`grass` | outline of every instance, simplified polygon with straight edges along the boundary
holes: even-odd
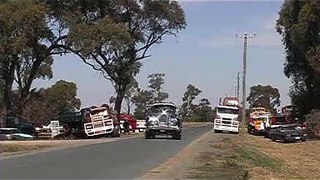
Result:
[[[248,161],[255,166],[259,166],[260,167],[269,169],[276,172],[281,172],[281,171],[283,168],[283,164],[277,160],[273,158],[270,157],[264,153],[254,148],[251,148],[247,146],[241,146],[243,147],[239,147],[236,151],[240,158],[241,158],[246,161]]]

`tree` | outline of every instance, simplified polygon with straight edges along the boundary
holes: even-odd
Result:
[[[196,106],[192,104],[193,100],[199,95],[203,92],[202,91],[194,86],[194,85],[189,84],[185,93],[184,94],[182,99],[183,103],[181,107],[181,109],[183,116],[187,116],[191,115],[194,111],[196,107]]]
[[[164,80],[165,74],[163,73],[155,73],[148,76],[149,82],[149,86],[148,86],[153,94],[152,102],[160,102],[166,100],[169,96],[169,94],[161,91],[162,87],[163,83],[164,85]]]
[[[249,95],[246,100],[248,101],[251,107],[261,106],[268,109],[273,111],[275,107],[280,106],[280,94],[277,88],[274,88],[269,85],[265,86],[264,86],[261,85],[251,86]]]
[[[153,46],[161,43],[164,36],[169,35],[174,36],[186,27],[185,15],[183,10],[177,2],[168,0],[160,1],[147,0],[137,1],[133,0],[125,1],[112,0],[106,1],[95,1],[83,0],[81,1],[48,1],[51,8],[55,10],[54,14],[61,23],[67,25],[69,29],[68,45],[72,48],[66,47],[70,51],[78,55],[85,63],[89,65],[95,70],[101,71],[112,83],[117,93],[115,105],[115,109],[118,114],[120,113],[122,101],[125,95],[127,87],[134,76],[138,73],[141,66],[141,60],[152,56],[147,54],[149,49]]]
[[[204,121],[206,122],[211,120],[213,112],[212,114],[212,108],[210,107],[210,103],[208,99],[204,98],[202,98],[199,103],[199,104],[195,110],[194,114],[192,118],[194,120],[200,121]]]
[[[58,113],[62,113],[73,112],[81,107],[81,103],[80,99],[76,98],[77,94],[77,87],[75,83],[62,80],[61,80],[57,82],[53,85],[53,86],[47,89],[46,92],[48,103],[54,105]]]
[[[49,123],[50,120],[61,114],[66,113],[73,112],[80,109],[81,103],[80,99],[77,98],[77,87],[75,83],[62,80],[58,81],[52,86],[46,89],[42,88],[37,91],[34,94],[28,102],[25,107],[26,111],[24,112],[24,116],[31,120],[35,123],[40,124]]]
[[[134,104],[133,100],[136,95],[138,92],[138,82],[133,78],[130,82],[130,83],[127,87],[124,98],[125,102],[125,105],[127,114],[129,114],[131,113],[131,109]],[[109,100],[110,104],[114,104],[116,101],[116,97],[112,96],[111,96]]]
[[[137,119],[143,119],[144,117],[144,113],[146,109],[148,104],[149,104],[153,97],[153,93],[151,91],[147,90],[145,90],[138,88],[136,95],[134,96],[132,100],[136,106],[135,110],[134,115]]]
[[[3,92],[4,106],[5,111],[18,116],[22,114],[25,105],[35,91],[35,89],[31,89],[33,81],[38,78],[52,78],[51,65],[53,60],[52,55],[61,53],[60,44],[64,37],[63,34],[63,29],[59,26],[54,26],[49,16],[47,16],[47,9],[44,4],[33,1],[4,1],[0,6],[0,74],[4,81],[4,88]],[[17,93],[13,93],[14,89],[13,88],[15,82],[18,88]],[[18,98],[17,104],[12,104],[13,98]],[[15,94],[17,97],[11,97]]]
[[[308,114],[313,108],[320,108],[320,63],[319,59],[320,55],[320,42],[319,38],[320,28],[319,24],[320,22],[320,1],[307,0],[303,1],[292,0],[292,1],[287,0],[283,4],[282,8],[279,13],[279,18],[277,21],[277,31],[282,37],[286,52],[286,61],[284,69],[284,72],[287,77],[292,79],[293,85],[290,91],[290,95],[293,104],[297,106],[299,110],[302,114]]]

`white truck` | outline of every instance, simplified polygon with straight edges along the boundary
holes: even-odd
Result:
[[[105,107],[97,107],[99,108],[95,108],[90,111],[90,122],[88,122],[84,124],[85,132],[90,138],[90,136],[105,135],[110,135],[113,137],[119,137],[121,132],[120,131],[120,125],[116,123],[116,121],[108,112],[107,108]]]
[[[213,124],[213,128],[215,133],[220,133],[218,132],[226,131],[234,133],[238,133],[239,131],[239,108],[235,106],[222,106],[222,105],[216,107],[216,115]]]

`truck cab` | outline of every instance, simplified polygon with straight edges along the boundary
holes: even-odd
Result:
[[[214,120],[213,127],[215,133],[220,133],[218,132],[226,131],[236,133],[240,132],[239,131],[239,108],[235,106],[217,106],[216,109],[216,116]]]

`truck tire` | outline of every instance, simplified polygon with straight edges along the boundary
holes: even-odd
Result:
[[[121,128],[118,124],[117,126],[115,126],[112,132],[111,136],[114,137],[120,137],[121,132]]]

